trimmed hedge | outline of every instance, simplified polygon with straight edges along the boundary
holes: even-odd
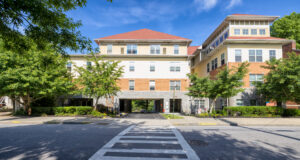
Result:
[[[275,116],[276,117],[280,116],[287,117],[300,116],[300,110],[296,109],[284,109],[280,107],[262,106],[240,106],[238,107],[225,107],[223,110],[223,115],[232,116],[253,117],[254,115],[260,117],[271,117]]]
[[[37,115],[45,114],[50,115],[84,115],[90,115],[93,110],[93,108],[92,107],[82,106],[69,106],[65,107],[32,107],[32,114]]]

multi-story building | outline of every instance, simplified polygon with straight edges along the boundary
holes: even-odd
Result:
[[[234,14],[226,17],[225,19],[204,42],[201,49],[194,52],[192,57],[190,57],[191,63],[191,72],[196,74],[200,77],[208,76],[213,77],[217,74],[219,68],[226,66],[230,69],[237,66],[243,62],[248,61],[250,64],[248,68],[249,72],[243,79],[245,91],[235,96],[228,99],[218,99],[217,104],[218,108],[229,105],[231,106],[254,105],[267,105],[259,96],[255,94],[255,89],[252,83],[255,81],[262,81],[263,76],[269,71],[261,67],[267,61],[273,58],[279,59],[283,57],[283,46],[293,43],[293,41],[279,38],[271,37],[270,34],[270,24],[279,17],[275,16],[248,15],[242,14]]]
[[[147,29],[133,31],[96,39],[94,41],[99,45],[100,55],[105,55],[103,59],[116,60],[121,61],[120,65],[124,67],[124,71],[123,75],[119,81],[120,91],[117,96],[113,97],[110,101],[106,100],[102,100],[101,103],[107,106],[111,105],[121,111],[130,112],[131,110],[131,100],[141,99],[142,100],[155,100],[155,112],[190,112],[190,99],[186,94],[189,83],[187,75],[190,71],[190,68],[188,58],[188,53],[193,53],[194,47],[189,47],[192,40]],[[84,57],[84,55],[71,55],[71,59],[72,63],[69,67],[72,65],[82,66],[88,63]],[[175,106],[173,109],[173,103]]]

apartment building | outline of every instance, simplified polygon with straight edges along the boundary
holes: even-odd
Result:
[[[199,49],[194,51],[193,56],[190,57],[191,63],[191,72],[196,74],[200,77],[210,76],[212,79],[217,73],[219,68],[228,67],[229,69],[237,66],[241,63],[247,61],[250,63],[248,74],[243,79],[245,91],[235,96],[228,99],[218,99],[217,104],[217,108],[221,108],[224,106],[263,105],[275,105],[268,102],[264,102],[259,96],[255,94],[255,89],[252,82],[259,81],[263,81],[263,76],[269,71],[261,67],[267,61],[273,58],[279,59],[283,57],[285,53],[283,51],[283,46],[293,43],[293,41],[279,38],[271,37],[270,34],[270,24],[279,17],[275,16],[248,15],[244,14],[234,14],[226,17],[223,21],[205,41]]]
[[[131,100],[155,100],[155,112],[184,112],[191,113],[190,98],[186,95],[189,82],[187,75],[190,71],[190,68],[188,58],[188,53],[193,53],[196,47],[189,47],[192,40],[151,30],[147,29],[142,29],[134,31],[114,35],[93,40],[99,45],[100,55],[105,55],[104,59],[115,60],[120,61],[120,65],[124,67],[124,73],[119,82],[121,90],[118,95],[109,100],[105,99],[101,100],[102,104],[116,108],[123,112],[131,112]],[[71,55],[71,62],[69,68],[73,65],[82,66],[88,63],[83,55]]]

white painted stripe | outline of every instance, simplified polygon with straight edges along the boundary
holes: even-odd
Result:
[[[111,148],[118,140],[119,142],[120,137],[124,135],[130,130],[134,127],[136,126],[134,125],[133,125],[129,127],[120,133],[111,140],[100,149],[91,157],[90,156],[89,160],[101,160],[102,157],[103,159],[103,155],[104,155],[106,151],[102,149]]]
[[[158,144],[180,144],[176,141],[156,141],[142,140],[120,140],[116,143],[138,143],[145,144],[143,143],[147,144],[145,143]]]
[[[106,157],[101,157],[101,160],[186,160],[188,159],[176,158],[153,158],[137,157],[118,157],[108,156],[104,156]]]
[[[131,131],[127,133],[152,133],[165,134],[173,134],[173,132],[158,132],[148,131],[144,132],[146,131],[133,131],[135,132],[133,132]]]
[[[176,140],[178,139],[174,136],[170,136],[166,137],[162,136],[123,136],[120,138],[146,138],[161,139],[176,139]]]
[[[195,152],[189,145],[179,131],[174,127],[172,128],[174,129],[172,129],[178,139],[178,140],[182,147],[185,152],[186,150],[186,154],[189,160],[200,160],[200,159]]]
[[[105,149],[106,151],[113,152],[123,152],[138,153],[161,153],[176,154],[185,154],[186,152],[182,150],[161,149]]]

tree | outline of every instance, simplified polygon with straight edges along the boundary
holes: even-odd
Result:
[[[53,50],[47,47],[46,50],[41,51],[37,50],[35,46],[31,48],[28,52],[24,52],[23,54],[15,54],[10,51],[4,50],[1,42],[0,44],[0,95],[5,95],[18,102],[23,105],[26,111],[30,111],[31,104],[36,101],[45,97],[57,96],[69,93],[73,87],[73,85],[70,74],[68,72],[66,67],[67,59]]]
[[[95,55],[94,53],[90,53],[90,58],[87,58],[87,61],[91,62],[91,66],[81,67],[76,66],[79,76],[76,80],[76,83],[79,85],[81,94],[96,98],[96,102],[94,106],[95,111],[99,100],[101,97],[108,98],[112,96],[115,96],[120,89],[117,83],[123,72],[123,67],[119,67],[119,62],[117,61],[103,60],[102,56]]]
[[[215,78],[211,79],[208,77],[199,78],[196,74],[190,74],[188,75],[190,79],[191,83],[190,87],[188,88],[189,92],[188,95],[196,98],[205,97],[206,97],[212,100],[212,104],[211,102],[209,108],[210,114],[214,110],[216,101],[218,97],[228,98],[234,96],[238,93],[244,91],[243,87],[242,89],[243,82],[241,81],[247,72],[247,68],[249,64],[245,62],[241,63],[238,67],[233,69],[229,69],[226,67],[223,69],[221,69]]]
[[[289,57],[287,58],[277,59],[273,59],[270,61],[266,62],[266,66],[262,66],[262,67],[270,70],[268,74],[264,77],[264,82],[258,82],[255,84],[258,93],[264,95],[264,96],[267,100],[271,100],[284,103],[287,101],[292,101],[300,103],[300,55],[296,55],[295,53],[288,53]]]
[[[277,20],[272,24],[271,29],[271,35],[275,37],[283,38],[292,39],[296,41],[296,45],[297,49],[300,49],[300,13],[299,13],[294,12],[289,15],[285,16],[284,17]]]
[[[18,53],[22,53],[30,49],[31,41],[37,44],[38,49],[44,49],[48,44],[52,44],[53,49],[61,53],[64,53],[64,49],[68,48],[74,50],[90,48],[90,40],[82,36],[80,32],[76,30],[82,23],[78,21],[75,21],[71,18],[67,17],[66,12],[77,8],[78,7],[84,7],[86,3],[86,0],[16,0],[2,0],[0,3],[0,38],[3,40],[5,48]]]

